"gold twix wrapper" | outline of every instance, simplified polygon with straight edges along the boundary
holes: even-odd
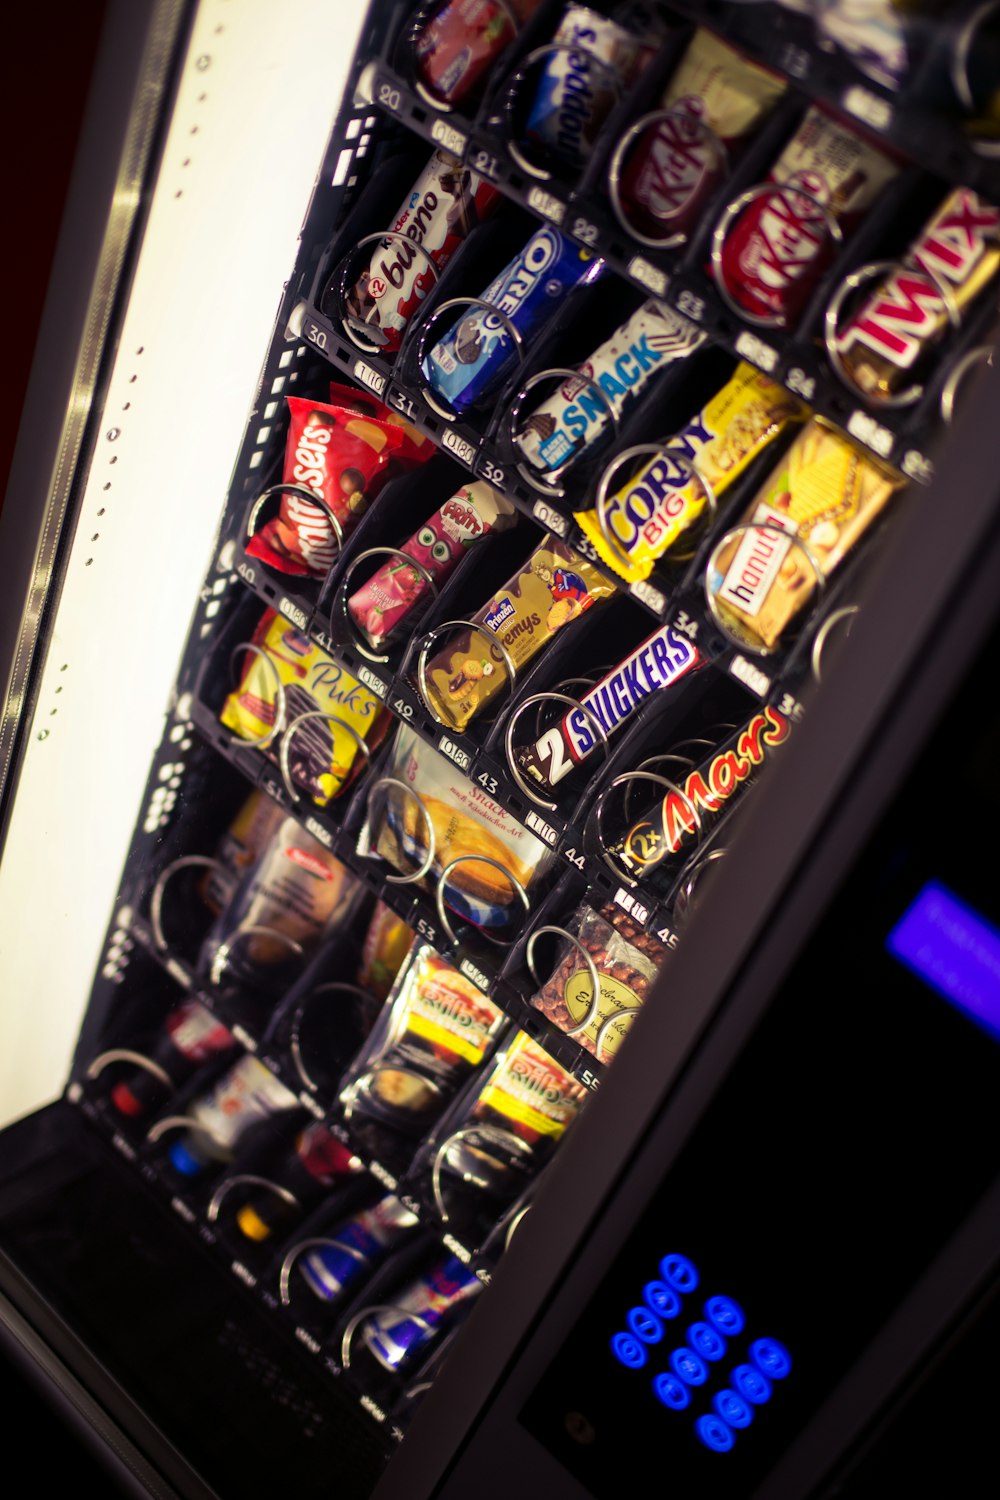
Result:
[[[774,649],[788,624],[805,605],[821,581],[835,569],[904,481],[901,475],[864,454],[819,418],[812,418],[764,484],[743,518],[744,529],[723,542],[710,561],[708,587],[719,615],[731,633],[753,652],[766,653]]]

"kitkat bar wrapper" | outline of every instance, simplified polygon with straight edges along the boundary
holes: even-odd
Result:
[[[730,167],[734,153],[758,128],[785,92],[785,81],[744,57],[712,33],[699,28],[694,35],[658,106],[673,116],[646,127],[628,153],[619,186],[620,203],[627,222],[648,239],[665,239],[691,230],[710,195]],[[711,136],[723,147],[720,153]]]
[[[438,588],[451,573],[465,550],[493,531],[505,530],[516,523],[516,512],[511,502],[483,481],[471,481],[459,489],[399,550],[420,566],[410,566],[402,556],[390,559],[366,582],[358,588],[347,602],[347,609],[356,626],[373,650],[381,650],[398,632],[428,592],[426,573]]]
[[[380,701],[330,656],[274,610],[265,610],[251,641],[267,658],[247,651],[238,687],[226,698],[220,717],[222,723],[248,741],[262,740],[274,728],[277,711],[276,677],[283,684],[286,708],[284,733],[298,716],[317,710],[332,717],[309,718],[293,732],[289,745],[289,770],[293,783],[321,806],[340,794],[365,766],[357,737],[373,749],[384,735],[389,718]],[[275,739],[264,750],[272,757],[276,755]]]
[[[474,304],[433,346],[423,362],[423,373],[429,385],[458,414],[484,401],[515,368],[518,357],[508,320],[526,343],[548,320],[575,287],[593,282],[604,270],[604,262],[577,246],[548,224],[538,228],[524,247],[481,294],[481,300],[496,312]]]
[[[599,438],[609,423],[608,403],[619,417],[629,400],[636,398],[661,367],[686,358],[705,343],[705,334],[688,320],[652,298],[640,306],[579,368],[581,379],[566,378],[556,391],[530,414],[516,440],[527,463],[542,471],[557,469]],[[606,399],[600,399],[595,383]]]
[[[611,672],[580,698],[578,707],[570,709],[559,722],[543,732],[535,741],[514,751],[516,765],[527,780],[549,792],[624,725],[651,695],[668,689],[699,667],[703,659],[692,641],[667,624],[650,635]]]
[[[833,257],[835,245],[827,220],[828,213],[847,237],[899,169],[885,153],[816,106],[812,106],[770,171],[767,181],[789,189],[760,194],[734,218],[721,248],[721,264],[713,264],[714,277],[723,284],[739,309],[764,322],[782,325],[790,322],[801,309]]]
[[[341,318],[346,328],[361,344],[387,356],[397,353],[411,318],[435,285],[437,277],[475,224],[490,215],[500,200],[499,191],[445,151],[434,152],[389,226],[394,235],[379,242],[341,304],[336,306],[337,288],[332,282],[324,297],[323,308],[330,316]]]
[[[284,484],[301,486],[320,495],[337,518],[342,535],[346,537],[390,475],[390,462],[408,446],[408,432],[380,403],[352,390],[332,386],[333,405],[298,397],[288,397],[289,426],[282,480]],[[327,511],[298,491],[281,495],[278,515],[265,523],[246,545],[247,554],[289,575],[324,578],[339,554],[340,543]]]
[[[640,52],[640,38],[608,17],[581,5],[568,5],[551,41],[558,46],[546,56],[526,123],[526,140],[539,144],[564,161],[574,166],[586,158],[600,129],[633,72]]]
[[[746,529],[724,539],[710,561],[706,585],[716,615],[734,638],[751,651],[767,654],[777,646],[785,629],[858,541],[904,482],[902,476],[863,453],[820,419],[812,417],[746,511],[741,523]]]
[[[581,945],[567,943],[552,975],[530,1002],[560,1030],[571,1033],[577,1042],[602,1062],[610,1061],[617,1051],[657,975],[668,950],[613,904],[597,909],[584,904],[566,929]],[[599,995],[594,999],[592,975],[580,948],[590,955],[599,978]]]
[[[901,264],[884,276],[834,338],[841,369],[865,395],[886,401],[913,384],[913,377],[929,353],[951,327],[947,292],[955,313],[968,307],[996,274],[1000,263],[1000,211],[970,189],[958,186],[949,192],[908,250]]]
[[[443,0],[414,39],[415,71],[423,87],[434,100],[451,107],[469,96],[517,34],[512,20],[521,25],[528,21],[543,0]]]
[[[598,602],[615,593],[614,585],[563,542],[547,535],[521,568],[472,618],[468,628],[454,631],[427,662],[420,691],[440,723],[460,732],[499,694],[510,687],[505,652],[517,673],[546,646],[556,633]]]
[[[769,704],[758,709],[746,723],[688,775],[678,787],[667,792],[648,813],[637,820],[611,849],[615,859],[641,883],[666,863],[673,869],[682,863],[709,831],[755,781],[762,767],[771,761],[774,751],[788,740],[793,723],[777,706]]]
[[[615,545],[608,545],[594,510],[576,513],[576,520],[604,563],[631,583],[648,577],[655,562],[700,522],[707,505],[704,488],[693,478],[685,464],[692,464],[718,498],[746,468],[791,422],[804,421],[809,413],[788,391],[748,364],[741,361],[729,380],[675,436],[668,440],[663,453],[642,466],[634,477],[609,495],[604,511]]]
[[[465,920],[484,928],[505,929],[523,921],[524,909],[512,881],[526,891],[552,857],[546,845],[486,795],[482,789],[412,731],[402,725],[395,744],[389,776],[413,790],[409,795],[394,787],[382,802],[378,823],[364,832],[377,853],[401,873],[409,874],[425,865],[431,828],[435,847],[428,872],[419,883],[427,890],[435,888],[442,870],[453,861],[463,859],[450,874],[444,894],[445,904]]]

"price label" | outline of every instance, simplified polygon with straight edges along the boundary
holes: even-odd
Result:
[[[892,432],[864,410],[856,409],[851,415],[847,423],[847,431],[881,457],[887,458],[892,450],[894,440]]]
[[[884,131],[891,126],[893,118],[893,106],[889,101],[860,85],[854,85],[845,90],[841,102],[845,111],[859,119],[872,128]]]
[[[452,1254],[464,1264],[469,1264],[471,1260],[471,1252],[449,1233],[445,1233],[442,1237],[443,1244],[452,1252]]]
[[[230,1028],[233,1036],[246,1050],[252,1053],[256,1053],[258,1049],[257,1039],[250,1035],[242,1025],[235,1025]]]
[[[302,633],[306,633],[308,629],[308,617],[307,612],[284,595],[279,601],[279,613],[290,620]]]
[[[384,681],[367,667],[363,665],[358,668],[358,679],[378,697],[383,700],[387,697],[388,687]]]
[[[934,476],[934,467],[932,462],[923,454],[917,450],[911,449],[904,454],[900,465],[903,472],[910,478],[922,484],[929,484]]]
[[[398,1185],[397,1179],[378,1161],[372,1160],[369,1164],[369,1172],[389,1191],[394,1193]]]
[[[564,537],[568,534],[569,524],[567,520],[544,501],[536,500],[533,504],[532,513],[547,529],[560,536]]]
[[[463,157],[468,144],[467,136],[461,131],[441,119],[436,119],[431,130],[431,138],[446,150],[459,158]]]
[[[448,736],[442,735],[438,741],[438,750],[447,757],[463,771],[467,772],[471,769],[472,759],[471,755]]]
[[[729,661],[729,672],[737,680],[741,682],[759,697],[764,698],[770,693],[772,686],[771,678],[763,671],[741,655],[737,654]]]
[[[305,821],[305,827],[318,841],[328,848],[332,848],[333,840],[332,832],[327,828],[314,816],[310,815]]]
[[[476,455],[476,448],[453,429],[447,428],[442,433],[442,445],[469,467],[474,466]]]
[[[562,225],[566,212],[566,203],[535,184],[528,192],[528,206],[541,215],[558,225]]]
[[[558,831],[544,820],[533,809],[526,814],[524,823],[543,840],[548,846],[554,846],[558,838]]]
[[[744,330],[737,339],[735,346],[736,352],[767,373],[772,373],[778,364],[778,354],[776,350],[748,330]]]
[[[630,593],[648,608],[658,615],[662,615],[666,608],[667,600],[662,591],[645,580],[633,581],[629,586]]]
[[[386,383],[386,377],[375,370],[364,361],[359,359],[355,361],[353,368],[353,375],[361,383],[365,385],[377,395],[383,395]]]
[[[632,279],[658,297],[662,297],[667,293],[668,279],[666,273],[660,270],[643,257],[637,255],[629,262],[628,273]]]
[[[490,987],[489,977],[474,963],[469,958],[462,958],[459,967],[461,972],[468,978],[481,990],[485,993],[489,993]]]
[[[296,1325],[295,1330],[295,1336],[312,1354],[319,1355],[321,1346],[318,1341],[300,1325]]]

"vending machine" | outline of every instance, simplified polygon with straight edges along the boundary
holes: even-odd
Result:
[[[995,820],[998,475],[992,454],[1000,229],[1000,9],[991,5],[386,0],[330,5],[110,3],[0,532],[12,582],[3,614],[0,950],[8,995],[0,1051],[0,1331],[3,1347],[132,1494],[227,1496],[261,1490],[407,1500],[527,1493],[606,1500],[658,1481],[733,1497],[867,1496],[901,1473],[974,1488],[988,1432],[988,1355],[996,1317],[1000,1176],[992,1109],[1000,1067],[1000,912],[987,867]]]

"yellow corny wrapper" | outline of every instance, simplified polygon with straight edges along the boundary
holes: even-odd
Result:
[[[721,542],[709,564],[708,588],[719,618],[742,645],[762,655],[774,649],[788,624],[854,546],[904,480],[900,474],[863,453],[820,418],[812,418],[763,485],[739,523],[745,528]]]
[[[603,562],[629,583],[648,578],[655,561],[666,554],[700,519],[707,505],[704,488],[693,479],[686,464],[675,460],[675,455],[693,465],[717,497],[791,421],[804,421],[809,413],[790,393],[747,363],[740,363],[729,381],[677,435],[667,441],[663,450],[609,497],[603,510],[615,545],[609,545],[594,509],[575,514],[577,521]]]
[[[322,806],[341,793],[360,767],[359,739],[373,747],[383,735],[388,718],[380,701],[329,655],[275,611],[266,610],[251,641],[264,655],[248,652],[242,668],[240,684],[225,700],[220,716],[221,722],[247,741],[262,740],[274,726],[277,712],[277,681],[284,687],[285,709],[284,735],[300,716],[318,710],[317,715],[300,723],[287,740],[289,773],[293,784]],[[277,739],[264,748],[269,757],[277,758]]]

